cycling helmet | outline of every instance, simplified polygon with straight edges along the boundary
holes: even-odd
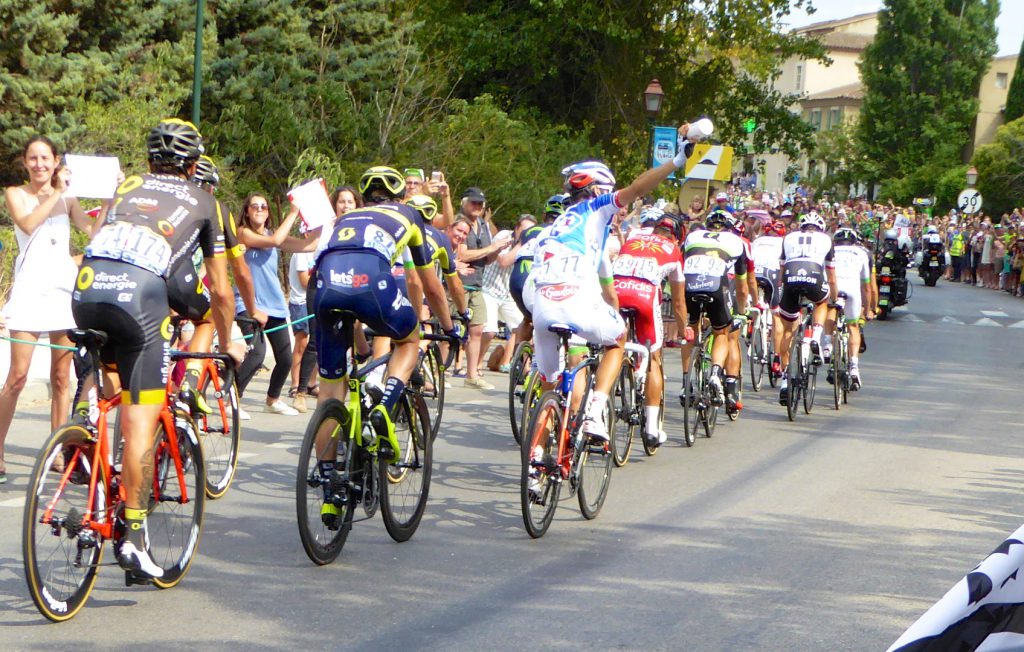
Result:
[[[655,206],[650,206],[642,209],[639,217],[641,226],[652,226],[665,215],[665,211]]]
[[[928,226],[925,230],[925,234],[937,234],[938,230],[933,226]]]
[[[545,217],[551,216],[556,217],[564,213],[565,211],[565,202],[568,197],[564,194],[556,194],[548,198],[545,203],[544,212]]]
[[[683,239],[683,223],[679,216],[672,213],[665,213],[663,212],[661,216],[657,218],[653,225],[654,229],[663,229],[671,232],[675,240],[679,241]]]
[[[816,227],[821,231],[825,231],[826,225],[824,218],[814,211],[810,211],[800,217],[799,224],[801,230],[811,226]]]
[[[395,169],[387,166],[376,166],[368,169],[364,172],[359,182],[359,191],[365,201],[369,202],[374,195],[374,191],[382,191],[391,200],[399,199],[404,196],[405,188],[405,177]]]
[[[833,236],[833,244],[855,244],[859,239],[858,234],[853,229],[846,227],[842,227],[835,232]]]
[[[199,158],[204,152],[201,134],[193,123],[174,118],[163,120],[149,131],[146,143],[149,162],[168,165],[184,170]]]
[[[220,185],[219,173],[216,165],[210,157],[203,155],[196,161],[196,169],[191,180],[195,183],[215,187]]]
[[[406,201],[406,204],[416,209],[427,223],[430,223],[437,213],[438,209],[436,201],[428,195],[419,194],[413,196]]]
[[[731,227],[733,222],[733,218],[731,214],[723,210],[714,210],[706,217],[705,224],[706,228],[710,230],[717,230]]]
[[[896,230],[891,228],[884,231],[884,240],[890,241],[888,240],[894,241],[898,240],[898,234]]]
[[[574,198],[579,196],[594,188],[602,189],[609,192],[614,188],[616,181],[612,172],[604,163],[597,161],[586,161],[574,164],[564,169],[562,173],[567,175],[564,185],[565,190]]]
[[[764,234],[770,236],[777,236],[781,237],[786,235],[786,226],[780,221],[776,220],[767,224],[764,229]]]

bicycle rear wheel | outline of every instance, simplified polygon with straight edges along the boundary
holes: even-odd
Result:
[[[633,405],[636,399],[636,380],[631,363],[628,358],[624,360],[616,380],[609,400],[610,416],[606,422],[609,426],[610,444],[614,464],[620,467],[626,464],[629,457],[635,434],[637,422],[636,415],[637,406]]]
[[[614,460],[614,456],[609,442],[594,441],[585,436],[582,439],[582,450],[578,452],[576,461],[579,477],[579,485],[577,496],[581,512],[585,518],[589,520],[595,518],[600,511],[607,496]]]
[[[803,380],[802,368],[803,364],[802,357],[802,349],[799,331],[794,337],[791,349],[789,363],[787,369],[788,387],[786,408],[787,406],[787,416],[790,421],[795,421],[797,413],[797,408],[800,398],[800,391]]]
[[[200,389],[202,395],[216,399],[209,403],[213,411],[210,415],[203,414],[196,423],[206,466],[206,496],[212,499],[222,497],[229,489],[236,471],[238,450],[240,439],[240,425],[237,389],[234,382],[228,387],[223,386],[223,373],[219,362],[216,376],[206,373]]]
[[[444,408],[445,396],[445,386],[444,369],[441,357],[440,348],[436,343],[432,342],[420,358],[418,365],[418,370],[422,379],[422,386],[417,389],[423,398],[428,411],[428,420],[431,426],[431,439],[436,438],[440,427]]]
[[[834,406],[837,411],[841,410],[842,398],[842,391],[844,371],[843,368],[843,357],[840,353],[840,349],[843,345],[842,339],[837,334],[834,338],[834,348],[831,360],[831,372],[833,391]]]
[[[521,342],[516,348],[511,361],[509,373],[508,401],[511,426],[513,436],[517,444],[521,444],[525,398],[524,389],[529,376],[532,354],[532,346],[527,342]]]
[[[360,501],[352,490],[353,485],[364,487],[368,482],[361,464],[357,470],[350,456],[352,442],[349,438],[349,418],[347,409],[339,400],[331,399],[318,407],[311,417],[302,442],[296,477],[296,499],[297,519],[300,539],[307,555],[316,565],[326,565],[335,560],[341,552],[352,526],[354,510]],[[317,434],[322,431],[331,434],[327,444],[317,447]],[[325,512],[324,505],[329,502],[329,506]]]
[[[203,454],[192,418],[182,410],[174,410],[175,433],[173,437],[167,433],[161,420],[157,425],[152,493],[150,498],[147,519],[147,529],[150,554],[155,563],[163,569],[163,576],[152,580],[160,589],[176,586],[187,573],[195,557],[199,543],[204,512],[206,479]]]
[[[80,426],[66,425],[54,431],[39,453],[29,482],[23,519],[22,544],[25,576],[33,602],[42,615],[54,622],[62,622],[74,617],[84,605],[94,585],[103,553],[103,539],[91,528],[84,526],[85,520],[100,522],[106,519],[107,481],[100,469],[96,469],[96,492],[91,504],[89,500],[89,480],[81,484],[69,481],[73,476],[77,479],[93,477],[93,448],[87,431]],[[65,460],[65,471],[52,471],[52,466],[60,456]]]
[[[766,363],[765,350],[765,332],[762,319],[758,318],[754,324],[753,331],[751,337],[749,354],[748,358],[751,375],[751,382],[753,391],[758,392],[762,389]]]
[[[522,448],[521,491],[521,505],[525,528],[532,538],[541,538],[551,524],[561,488],[561,471],[558,456],[558,446],[562,417],[562,408],[559,395],[550,390],[541,396],[531,416]]]
[[[804,376],[803,391],[803,406],[805,414],[810,414],[813,408],[816,390],[816,382],[818,367],[813,361],[809,360],[804,363],[807,365]]]
[[[711,438],[714,432],[717,422],[717,417],[720,409],[711,399],[708,381],[711,375],[712,366],[711,361],[711,342],[706,341],[703,348],[702,353],[703,362],[702,367],[702,401],[705,406],[702,420],[706,437]]]
[[[401,448],[401,459],[395,463],[390,463],[382,456],[378,457],[380,485],[380,504],[383,521],[390,536],[397,542],[404,542],[413,536],[421,521],[428,499],[432,468],[432,447],[433,441],[427,409],[422,397],[407,392],[396,406],[394,418],[395,433]]]
[[[682,402],[684,411],[684,444],[688,447],[692,447],[696,440],[697,429],[700,425],[702,420],[701,411],[701,403],[703,399],[703,377],[701,372],[700,355],[700,349],[695,347],[691,352],[689,365],[683,379],[684,387],[684,394]]]

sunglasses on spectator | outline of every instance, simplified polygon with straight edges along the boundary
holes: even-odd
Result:
[[[249,207],[258,211],[264,210],[268,210],[269,208],[268,204],[264,203],[253,203],[249,205]]]

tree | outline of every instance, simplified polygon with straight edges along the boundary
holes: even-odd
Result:
[[[1004,114],[1004,119],[1005,123],[1011,122],[1023,116],[1024,116],[1024,42],[1022,42],[1021,50],[1018,56],[1014,73],[1009,87]]]
[[[887,0],[879,15],[878,32],[864,54],[860,67],[865,90],[857,139],[865,156],[873,163],[871,181],[888,180],[887,186],[898,190],[899,198],[928,193],[936,177],[960,159],[962,149],[968,142],[971,124],[978,110],[977,95],[981,80],[996,49],[995,21],[1000,7],[997,0]]]
[[[978,148],[971,163],[978,169],[978,181],[977,186],[984,198],[986,213],[995,214],[1010,210],[1019,205],[1024,194],[1024,118],[1019,118],[998,128],[993,142]]]

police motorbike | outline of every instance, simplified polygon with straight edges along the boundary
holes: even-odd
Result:
[[[880,255],[876,266],[877,272],[876,274],[879,294],[877,319],[886,320],[893,309],[908,302],[908,281],[906,277],[906,270],[909,262],[903,251],[897,247],[886,247]]]
[[[941,243],[925,243],[922,249],[917,253],[915,262],[920,276],[924,282],[926,286],[934,287],[946,268],[950,263],[948,252],[945,252]]]

